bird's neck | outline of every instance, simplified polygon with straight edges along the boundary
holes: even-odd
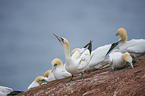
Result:
[[[127,41],[127,33],[122,34],[120,36],[120,38],[123,44],[124,43]]]
[[[70,46],[68,45],[66,46],[64,46],[64,50],[65,58],[65,62],[69,62],[69,60],[71,60],[70,50]]]
[[[70,58],[71,57],[70,54],[70,46],[68,45],[69,46],[64,46],[64,48],[65,58]]]
[[[60,69],[64,68],[63,63],[62,65],[57,65],[59,66],[55,69]]]

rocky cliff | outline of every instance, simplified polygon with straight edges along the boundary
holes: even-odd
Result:
[[[68,96],[145,96],[145,56],[141,56],[141,57],[136,58],[136,63],[134,63],[134,69],[131,69],[130,66],[124,68],[116,71],[114,72],[109,72],[111,69],[111,67],[95,71],[96,72],[86,73],[84,74],[84,78],[80,80],[75,80],[68,83],[61,83],[70,79],[68,78],[63,79],[59,80],[56,80],[32,89],[22,93],[21,93],[16,96],[65,96],[63,95]],[[77,76],[73,79],[75,79],[79,78],[79,76]]]

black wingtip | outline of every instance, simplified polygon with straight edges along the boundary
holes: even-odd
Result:
[[[106,56],[118,45],[120,41],[113,43],[107,53]]]
[[[88,49],[91,55],[92,47],[92,42],[94,41],[90,40],[91,41],[82,48],[86,48],[88,45]]]

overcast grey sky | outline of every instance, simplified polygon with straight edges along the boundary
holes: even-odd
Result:
[[[36,76],[43,75],[46,70],[51,69],[51,61],[55,58],[60,58],[64,64],[64,53],[63,48],[56,38],[51,34],[53,33],[64,37],[68,39],[70,43],[71,50],[77,47],[81,48],[82,47],[91,40],[93,41],[93,49],[106,44],[112,43],[119,39],[119,37],[115,37],[116,31],[118,28],[123,27],[128,31],[128,40],[135,38],[145,38],[145,1],[143,0],[0,0],[0,85],[11,87],[15,90],[26,90],[29,84],[34,80]]]

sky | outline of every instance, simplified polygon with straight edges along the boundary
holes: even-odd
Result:
[[[141,38],[145,39],[145,4],[145,0],[0,0],[0,85],[10,87],[16,90],[21,90],[25,91],[31,82],[38,76],[43,75],[47,70],[51,69],[51,61],[55,58],[60,58],[64,64],[65,63],[64,54],[63,48],[57,39],[53,35],[53,33],[66,38],[70,43],[70,49],[72,50],[75,48],[81,48],[91,40],[93,41],[93,50],[100,46],[112,43],[118,40],[120,38],[115,36],[117,29],[122,27],[126,29],[128,33],[128,40]]]

